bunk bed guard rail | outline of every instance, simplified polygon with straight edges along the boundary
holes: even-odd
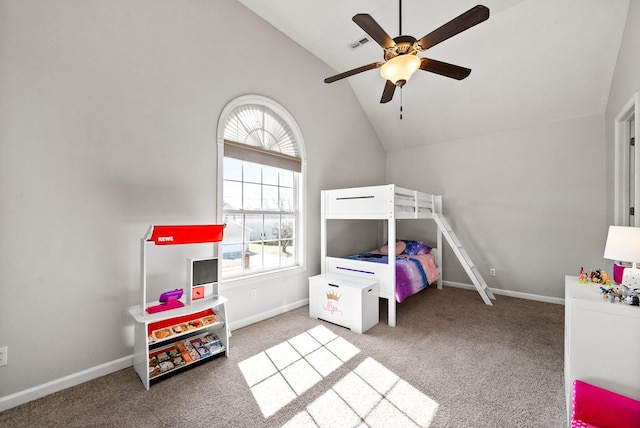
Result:
[[[323,191],[323,213],[326,218],[339,219],[371,219],[430,218],[438,210],[434,195],[401,188],[392,184],[387,185],[328,190]]]

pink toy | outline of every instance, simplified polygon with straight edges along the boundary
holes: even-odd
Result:
[[[150,306],[145,310],[149,313],[155,313],[172,309],[183,307],[185,305],[179,300],[183,294],[183,289],[176,289],[171,291],[165,292],[161,294],[159,300],[161,304],[154,306]]]
[[[580,268],[579,277],[579,282],[583,283],[587,283],[588,281],[588,277],[583,267]]]
[[[622,283],[623,274],[625,269],[625,266],[624,266],[614,263],[613,268],[613,277],[614,281],[618,284]]]

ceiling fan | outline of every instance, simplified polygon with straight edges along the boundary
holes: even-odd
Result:
[[[370,14],[357,14],[351,19],[384,49],[384,62],[379,61],[350,70],[325,79],[324,83],[331,83],[365,71],[381,68],[381,74],[386,80],[380,103],[388,103],[393,97],[396,87],[402,87],[409,79],[413,73],[419,69],[459,80],[466,78],[471,73],[470,69],[432,59],[417,57],[417,53],[428,49],[488,19],[489,15],[489,9],[482,5],[477,5],[433,31],[419,39],[403,34],[392,39]],[[399,0],[399,32],[402,33],[402,4]]]

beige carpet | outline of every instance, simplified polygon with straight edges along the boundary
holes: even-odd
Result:
[[[563,378],[563,306],[499,296],[493,307],[486,306],[475,291],[444,287],[443,291],[429,288],[399,305],[396,328],[386,326],[386,305],[381,303],[381,322],[361,336],[336,325],[308,318],[308,306],[232,332],[230,356],[214,360],[157,383],[146,392],[135,372],[130,368],[0,413],[0,427],[298,427],[302,426],[337,427],[345,426],[398,427],[565,427],[566,423]]]

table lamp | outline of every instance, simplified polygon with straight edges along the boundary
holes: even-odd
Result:
[[[604,254],[604,258],[614,260],[614,280],[618,282],[632,290],[640,288],[640,270],[636,264],[640,259],[640,227],[616,226],[610,226],[609,229]],[[631,267],[624,268],[620,282],[615,279],[616,262],[624,262],[631,263]]]

